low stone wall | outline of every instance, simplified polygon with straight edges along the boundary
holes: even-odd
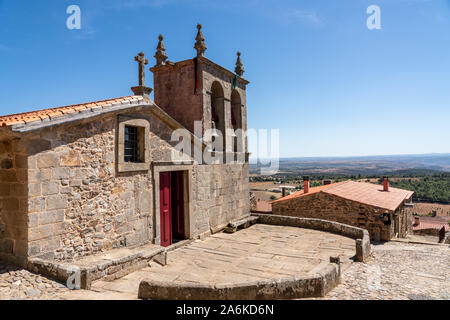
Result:
[[[340,283],[340,263],[339,258],[330,258],[331,262],[319,270],[316,274],[302,277],[293,277],[243,283],[237,283],[218,285],[207,285],[187,283],[180,283],[161,281],[143,280],[140,284],[139,289],[138,298],[142,299],[165,300],[262,300],[289,299],[295,299],[311,297],[323,297]]]
[[[318,219],[283,216],[268,214],[253,214],[253,216],[259,217],[258,223],[272,225],[285,226],[289,226],[324,231],[348,237],[356,240],[356,257],[358,262],[365,262],[371,254],[370,236],[367,230],[359,228],[336,222]]]
[[[126,255],[118,255],[114,257],[99,256],[98,259],[87,261],[61,262],[41,259],[37,258],[29,258],[27,267],[30,271],[47,276],[51,278],[62,282],[67,285],[69,282],[75,285],[80,285],[75,289],[84,289],[89,290],[93,281],[100,279],[107,281],[115,280],[147,266],[150,261],[155,261],[163,265],[166,265],[166,251],[163,247],[155,250],[133,252]]]
[[[413,230],[413,234],[416,235],[427,235],[439,237],[439,229],[431,228],[427,229]]]

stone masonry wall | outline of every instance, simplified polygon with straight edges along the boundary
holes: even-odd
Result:
[[[399,215],[400,217],[400,229],[401,237],[406,237],[406,235],[412,233],[413,223],[413,208],[412,206],[408,206],[402,205],[404,206],[401,206]]]
[[[15,139],[4,137],[0,137],[0,259],[6,261],[22,265],[26,262],[27,246],[27,220],[26,216],[27,212],[27,164],[25,152],[21,146],[19,139]]]
[[[195,66],[193,60],[188,60],[178,63],[174,66],[165,66],[152,69],[154,74],[154,93],[155,103],[169,114],[187,129],[194,133],[194,121],[202,121],[203,113],[203,107],[201,97],[201,88],[198,88],[197,94],[194,94],[195,88]]]
[[[231,96],[233,90],[238,91],[241,101],[242,130],[247,131],[246,87],[239,80],[235,89],[233,89],[234,74],[207,60],[202,58],[198,60],[197,72],[198,78],[198,87],[195,91],[195,63],[193,59],[179,62],[174,65],[168,65],[156,67],[151,69],[154,74],[154,86],[155,102],[159,106],[190,131],[194,133],[194,121],[202,121],[204,131],[211,129],[211,87],[216,80],[221,85],[224,95],[224,108],[223,112],[227,115],[226,118],[225,128],[232,129],[231,118]],[[244,150],[248,150],[247,141],[244,141]],[[218,111],[222,114],[221,110]]]
[[[376,208],[330,195],[325,193],[320,192],[314,194],[281,202],[273,203],[272,208],[273,214],[280,215],[295,216],[309,218],[314,218],[338,222],[365,229],[369,231],[372,240],[376,240],[379,233],[381,240],[386,241],[390,240],[393,236],[393,227],[394,223],[392,219],[391,225],[385,225],[379,216],[385,212],[386,210]]]
[[[26,137],[25,143],[28,154],[28,196],[28,217],[25,222],[28,228],[28,256],[47,259],[68,260],[120,247],[141,245],[154,240],[154,216],[153,195],[153,178],[151,170],[138,172],[116,173],[116,133],[118,113],[70,125],[55,126]],[[225,165],[193,165],[191,183],[191,217],[195,229],[190,232],[192,237],[249,214],[248,164],[227,164]],[[171,129],[148,111],[136,110],[127,114],[133,117],[147,119],[150,123],[150,162],[170,162],[173,146],[179,142],[171,142]]]
[[[152,222],[152,176],[150,171],[122,174],[116,174],[115,169],[116,160],[115,141],[117,114],[70,126],[60,126],[40,131],[39,136],[29,137],[28,175],[29,179],[29,236],[29,255],[65,260],[115,248],[143,244],[151,241],[153,237]],[[169,161],[171,156],[170,129],[156,118],[145,112],[141,112],[137,115],[150,121],[150,161]]]
[[[248,169],[248,164],[227,164],[223,165],[207,165],[195,166],[193,172],[193,190],[192,190],[194,202],[193,204],[195,233],[199,234],[207,231],[211,228],[216,228],[233,220],[249,215],[250,211]]]
[[[152,68],[154,76],[155,102],[176,120],[192,131],[194,130],[194,121],[203,121],[203,130],[211,129],[211,89],[214,82],[219,82],[223,90],[224,97],[224,110],[217,111],[225,115],[225,128],[232,128],[231,117],[231,98],[233,89],[238,92],[241,100],[242,129],[247,131],[246,88],[242,81],[238,81],[236,89],[232,86],[235,75],[205,58],[199,58],[197,66],[198,87],[195,91],[196,81],[195,77],[196,65],[193,59],[179,62],[174,65],[168,65]],[[194,166],[192,181],[192,217],[194,230],[190,230],[192,234],[202,233],[249,214],[250,212],[248,177],[248,164],[218,164],[216,165],[198,165]],[[247,141],[243,141],[244,151],[248,150]]]

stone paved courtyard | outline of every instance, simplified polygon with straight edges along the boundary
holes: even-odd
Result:
[[[115,293],[136,298],[140,282],[144,279],[162,280],[180,282],[225,284],[235,282],[247,282],[264,279],[283,278],[311,273],[324,264],[328,264],[330,256],[340,256],[343,263],[343,268],[349,267],[355,254],[355,240],[341,236],[313,230],[257,224],[233,234],[219,233],[207,238],[203,241],[197,241],[169,253],[167,266],[163,267],[154,264],[150,267],[140,270],[113,282],[98,281],[94,283],[92,289],[98,292],[89,294],[95,299],[101,293],[105,293],[111,296]],[[69,292],[61,297],[70,299],[75,298],[83,298],[87,296],[80,292]]]
[[[296,275],[305,275],[313,272],[320,264],[328,264],[330,256],[340,256],[345,266],[349,266],[355,253],[355,240],[333,234],[312,230],[289,227],[272,226],[259,224],[233,234],[219,233],[201,242],[194,243],[175,251],[169,255],[168,266],[148,271],[147,277],[151,279],[168,281],[216,284],[222,284],[278,278],[284,278]]]
[[[450,246],[414,244],[391,242],[373,246],[375,256],[367,263],[350,263],[349,259],[354,253],[354,240],[317,231],[286,227],[256,225],[250,228],[231,234],[219,233],[202,241],[198,241],[169,253],[169,265],[165,267],[153,263],[148,267],[111,282],[98,281],[93,284],[92,290],[70,291],[59,283],[17,268],[0,265],[0,299],[117,299],[136,299],[139,284],[142,279],[149,278],[193,281],[221,282],[270,277],[276,274],[308,273],[321,263],[327,261],[330,255],[340,254],[344,263],[344,270],[341,284],[323,299],[450,299]],[[294,265],[302,267],[294,270]],[[192,259],[186,261],[187,256]]]

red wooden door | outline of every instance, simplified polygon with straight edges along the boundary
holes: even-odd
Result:
[[[173,237],[178,240],[182,240],[185,239],[184,214],[184,194],[183,189],[184,185],[183,172],[173,172],[172,175],[172,185],[174,186],[172,192],[172,207]]]
[[[161,213],[160,216],[161,242],[161,246],[166,247],[172,245],[172,225],[171,202],[171,176],[170,172],[160,173],[160,209]]]

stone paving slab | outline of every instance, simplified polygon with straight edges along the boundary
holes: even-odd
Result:
[[[308,275],[320,265],[328,264],[331,255],[340,255],[343,269],[349,267],[353,261],[352,258],[355,254],[355,240],[330,233],[293,227],[262,225],[257,224],[249,228],[231,234],[223,233],[216,234],[201,241],[196,241],[168,253],[168,264],[164,267],[155,265],[132,273],[120,279],[113,281],[98,281],[93,283],[92,290],[105,293],[109,296],[116,294],[131,295],[134,291],[137,296],[137,289],[142,279],[153,279],[161,281],[180,282],[187,282],[195,284],[219,285],[226,285],[237,282],[242,283],[263,280],[267,280],[286,277]],[[320,249],[321,245],[330,247],[332,249]],[[63,297],[69,298],[70,292]]]
[[[355,240],[337,235],[313,230],[290,227],[286,227],[263,225],[255,225],[250,228],[231,234],[222,233],[211,237],[202,242],[195,243],[180,250],[170,253],[168,257],[169,263],[165,268],[161,269],[161,273],[171,270],[176,270],[181,273],[189,274],[193,268],[185,263],[189,257],[195,256],[201,260],[204,256],[203,265],[208,268],[207,273],[226,272],[231,276],[235,274],[241,275],[245,269],[260,279],[266,279],[275,275],[299,275],[306,274],[313,268],[322,261],[329,262],[330,255],[340,255],[344,264],[348,266],[350,262],[350,258],[354,256]],[[336,245],[330,249],[319,249],[322,243]],[[228,241],[234,244],[232,246],[240,249],[231,254]],[[212,244],[216,243],[219,238],[221,245],[217,246]],[[209,280],[209,284],[218,284],[213,280]],[[158,280],[153,273],[152,279]],[[216,248],[211,251],[211,247]],[[180,277],[180,282],[184,279]],[[308,254],[304,255],[306,250]]]

